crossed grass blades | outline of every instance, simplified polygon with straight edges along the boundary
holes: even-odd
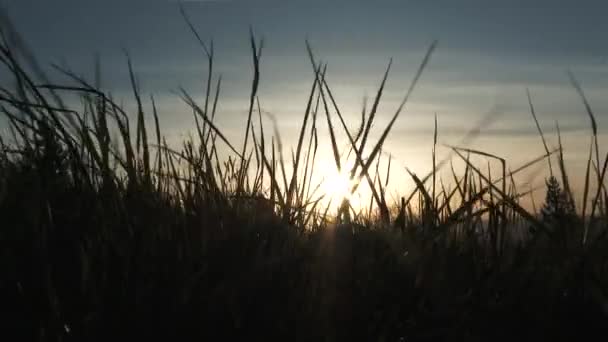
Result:
[[[328,83],[328,66],[317,59],[310,44],[306,44],[313,76],[296,147],[287,163],[276,122],[270,135],[263,129],[262,104],[257,95],[263,46],[251,30],[250,43],[254,70],[242,148],[228,140],[216,123],[222,80],[214,74],[214,44],[203,41],[184,11],[185,21],[203,49],[209,69],[203,104],[181,88],[178,94],[194,115],[196,136],[170,147],[162,133],[154,96],[149,96],[150,113],[127,54],[127,62],[136,110],[130,114],[101,87],[101,64],[97,61],[92,82],[65,68],[54,66],[71,84],[50,83],[5,17],[0,34],[0,59],[6,81],[0,91],[0,110],[6,120],[6,130],[0,137],[0,228],[2,333],[25,340],[52,341],[126,339],[271,338],[297,340],[379,340],[498,339],[582,336],[604,331],[608,311],[606,227],[608,196],[604,183],[608,157],[601,161],[595,116],[578,81],[571,75],[572,84],[581,98],[591,122],[592,132],[581,207],[576,207],[564,161],[562,144],[552,150],[544,138],[529,91],[527,101],[546,153],[513,170],[504,158],[481,151],[450,145],[451,155],[436,161],[437,136],[435,132],[430,172],[422,177],[404,169],[417,187],[395,203],[387,202],[391,156],[384,171],[380,166],[383,146],[437,47],[431,44],[395,112],[374,143],[370,137],[392,62],[388,64],[369,111],[365,104],[356,130],[351,131]],[[363,186],[370,189],[369,205],[355,208],[344,198],[334,213],[315,179],[319,129],[324,117],[337,170],[351,164],[352,192]],[[519,191],[513,176],[546,161],[555,198],[564,199],[573,210],[561,213],[544,208],[542,217],[519,204],[532,190]],[[500,171],[475,165],[471,156],[500,162]],[[452,179],[447,184],[437,175],[449,165]],[[463,146],[480,132],[475,126],[463,140]],[[151,114],[155,124],[151,135],[144,119]],[[341,149],[337,136],[346,135],[347,147]],[[74,95],[81,100],[79,106],[67,104]],[[453,161],[461,162],[465,169],[458,173]]]

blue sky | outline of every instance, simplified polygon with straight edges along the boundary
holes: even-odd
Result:
[[[564,130],[567,156],[573,169],[579,170],[587,150],[589,123],[579,99],[569,85],[566,70],[571,69],[581,82],[596,112],[602,134],[608,103],[604,95],[608,87],[608,46],[606,42],[608,2],[602,1],[521,0],[501,1],[486,0],[312,1],[217,0],[213,1],[185,1],[184,6],[203,38],[215,40],[217,71],[223,75],[224,84],[218,121],[231,137],[238,140],[242,134],[252,72],[248,41],[248,26],[265,39],[260,94],[263,107],[276,115],[287,143],[299,125],[312,79],[304,43],[309,38],[318,57],[329,63],[328,78],[344,111],[356,126],[363,96],[373,95],[389,58],[395,59],[380,112],[377,130],[388,120],[404,93],[429,44],[437,38],[439,46],[410,103],[386,145],[387,149],[416,171],[424,172],[429,160],[434,113],[439,116],[440,141],[455,144],[488,113],[494,113],[496,120],[481,128],[482,136],[468,145],[503,155],[517,164],[541,154],[543,150],[527,108],[526,87],[530,88],[543,126],[550,135],[557,119]],[[180,16],[176,1],[160,0],[0,0],[20,32],[43,64],[65,63],[83,75],[92,75],[94,54],[100,54],[104,70],[104,87],[128,102],[129,92],[123,48],[129,51],[144,92],[153,93],[160,99],[162,123],[168,133],[176,135],[193,129],[190,114],[171,91],[183,86],[197,96],[203,95],[206,67],[203,53]]]

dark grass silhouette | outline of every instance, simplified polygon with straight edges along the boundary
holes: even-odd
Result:
[[[262,44],[251,34],[254,74],[244,143],[241,150],[226,139],[214,122],[222,81],[213,82],[213,45],[199,40],[207,55],[210,69],[204,103],[198,105],[185,90],[179,95],[193,109],[198,136],[177,148],[165,143],[155,107],[152,113],[145,113],[135,75],[131,72],[136,122],[94,81],[90,82],[68,70],[56,68],[74,81],[67,85],[48,83],[7,23],[1,30],[0,59],[14,86],[0,88],[0,108],[10,128],[0,141],[0,270],[1,334],[9,340],[73,341],[92,340],[242,340],[246,339],[430,341],[445,340],[572,340],[608,333],[608,252],[604,179],[608,157],[601,164],[594,115],[578,83],[572,78],[593,123],[593,136],[585,182],[583,209],[574,207],[561,148],[549,150],[530,101],[530,106],[547,154],[509,172],[504,159],[479,151],[454,147],[451,157],[460,159],[467,165],[463,174],[453,171],[453,189],[447,189],[435,176],[448,160],[433,162],[431,172],[423,178],[410,173],[418,188],[394,206],[386,202],[387,177],[378,167],[382,146],[433,53],[435,43],[430,47],[401,104],[375,144],[368,138],[390,68],[389,64],[369,113],[364,109],[358,131],[350,133],[326,79],[326,66],[316,60],[308,45],[314,77],[297,146],[287,167],[279,137],[265,134],[257,92]],[[353,191],[362,183],[373,189],[369,207],[356,210],[344,201],[334,216],[312,183],[318,140],[317,115],[327,120],[337,169],[344,167],[344,153],[356,160],[350,174],[355,181]],[[540,217],[520,206],[519,199],[528,194],[518,191],[512,175],[557,154],[559,179],[550,174],[548,200]],[[483,172],[469,159],[472,154],[500,160],[503,166],[499,173]],[[347,151],[341,151],[334,135],[342,130],[348,138]],[[84,106],[71,109],[63,97],[77,94]],[[154,116],[154,134],[149,133],[144,116]],[[220,147],[231,151],[224,159]]]

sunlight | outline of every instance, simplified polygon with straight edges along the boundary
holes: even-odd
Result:
[[[344,198],[350,199],[351,195],[350,192],[352,185],[348,168],[342,168],[344,169],[340,172],[334,169],[327,175],[323,182],[321,186],[322,192],[325,196],[327,201],[331,200],[333,206],[337,206],[341,203]]]

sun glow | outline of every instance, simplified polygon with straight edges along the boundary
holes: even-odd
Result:
[[[338,206],[342,201],[344,199],[350,200],[351,196],[351,191],[353,183],[350,179],[350,172],[346,168],[341,171],[333,170],[328,173],[321,186],[323,194],[324,194],[327,201],[331,201],[333,206]]]

